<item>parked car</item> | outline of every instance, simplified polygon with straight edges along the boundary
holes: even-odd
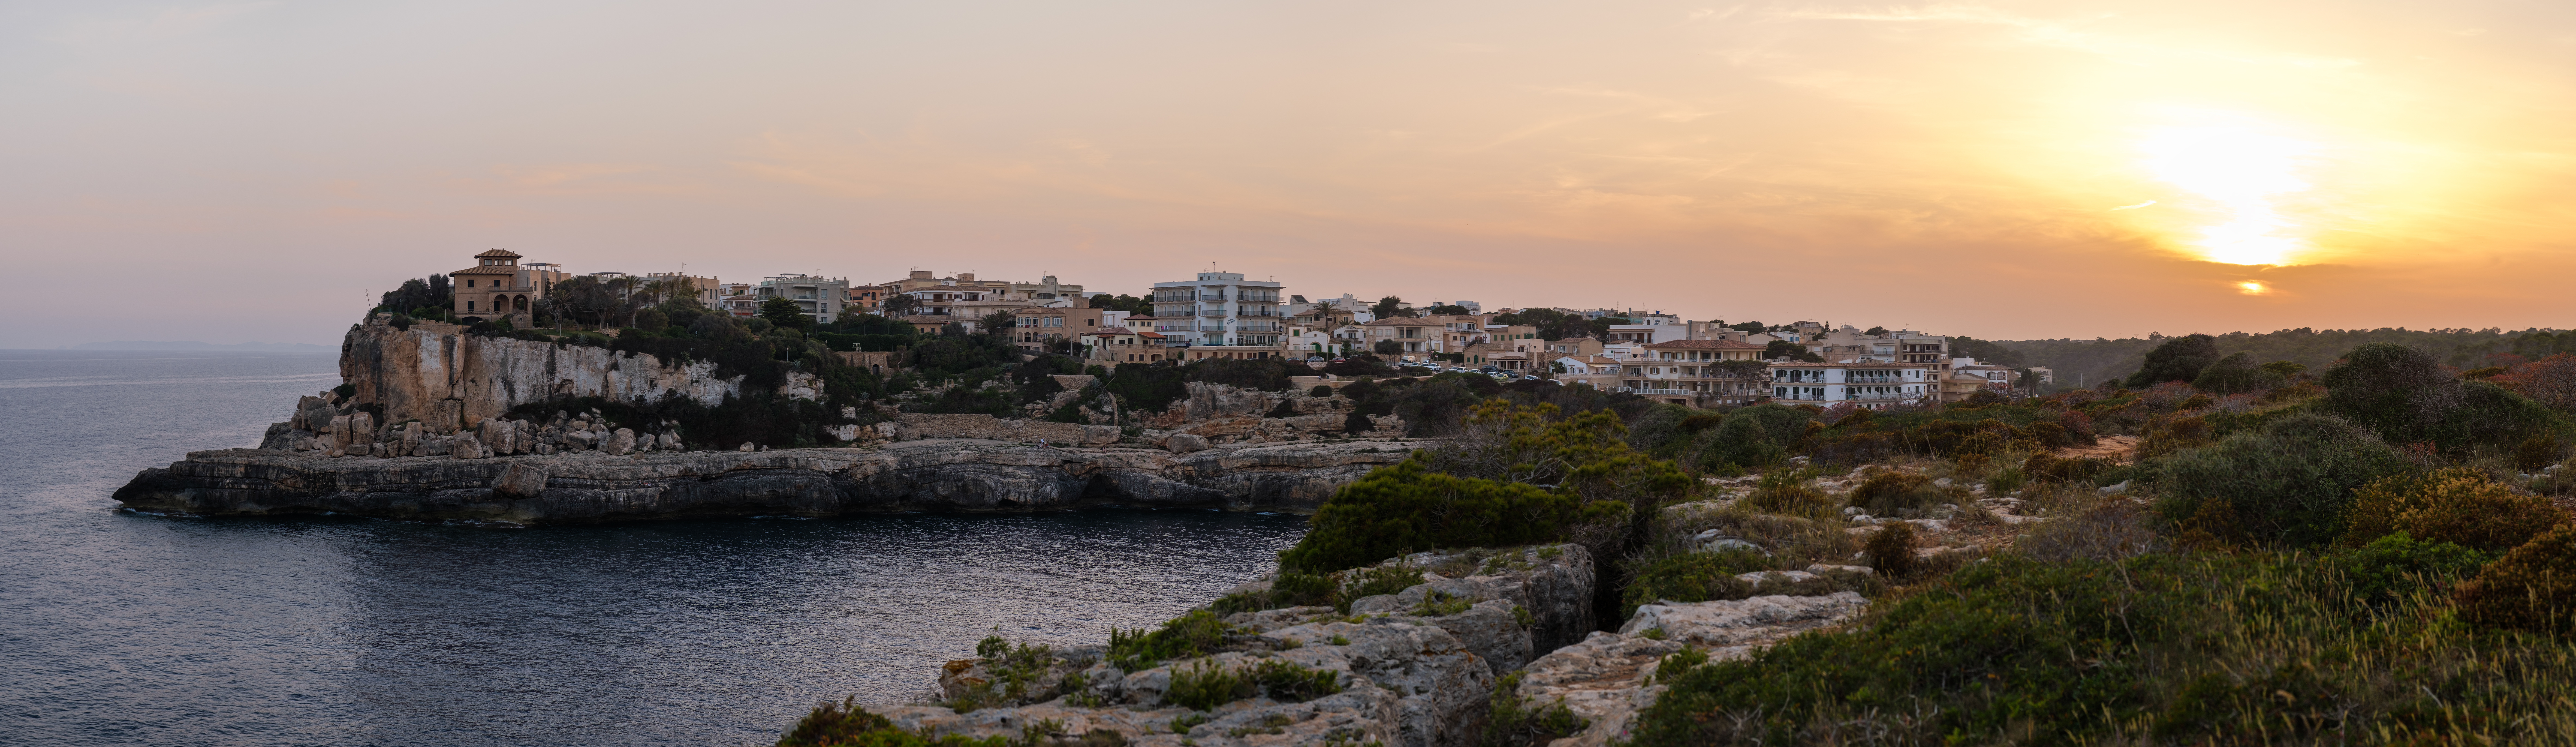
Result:
[[[1308,363],[1325,362],[1326,359],[1320,356],[1311,356],[1305,359]]]

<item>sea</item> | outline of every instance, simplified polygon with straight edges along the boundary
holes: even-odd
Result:
[[[0,744],[15,745],[767,745],[816,703],[853,696],[863,703],[907,702],[931,692],[941,663],[968,657],[985,635],[1056,645],[1102,644],[1111,629],[1153,626],[1261,573],[1306,529],[1302,517],[1198,510],[1104,510],[1028,515],[903,514],[832,519],[754,518],[513,529],[344,517],[214,518],[124,512],[109,496],[139,471],[179,460],[190,450],[254,446],[268,423],[286,419],[296,398],[338,385],[336,355],[303,353],[0,350]]]

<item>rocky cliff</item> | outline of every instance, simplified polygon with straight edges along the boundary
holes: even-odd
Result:
[[[868,448],[674,452],[633,449],[635,436],[610,434],[610,448],[495,457],[484,439],[459,437],[465,453],[374,458],[330,457],[329,452],[244,449],[196,452],[168,467],[145,470],[114,496],[133,510],[211,515],[314,514],[327,512],[401,519],[494,521],[528,525],[702,517],[766,515],[828,516],[889,511],[1053,511],[1105,505],[1218,507],[1238,510],[1313,511],[1339,486],[1376,466],[1402,460],[1407,445],[1361,442],[1224,447],[1186,454],[1143,448],[1068,449],[972,440],[920,440]]]
[[[429,432],[443,434],[501,416],[515,407],[558,397],[602,397],[623,402],[686,397],[711,406],[742,392],[742,377],[718,377],[713,362],[670,363],[645,354],[621,353],[603,348],[464,334],[462,327],[422,322],[401,330],[388,324],[382,315],[352,329],[345,335],[340,366],[344,382],[355,387],[354,403],[381,407],[375,414],[377,424],[423,423]],[[792,395],[797,388],[813,399],[813,382],[807,376],[781,388]]]

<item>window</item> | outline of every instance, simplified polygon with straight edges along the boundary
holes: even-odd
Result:
[[[466,287],[471,288],[476,287],[475,284],[476,281],[472,279],[468,279],[466,282]]]

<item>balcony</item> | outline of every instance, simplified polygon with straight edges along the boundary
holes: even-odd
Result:
[[[1214,317],[1221,318],[1227,316],[1226,310],[1222,308],[1207,308],[1203,307],[1196,310],[1196,315],[1203,317]]]
[[[1610,391],[1622,393],[1631,393],[1645,395],[1682,396],[1691,396],[1699,393],[1689,390],[1634,387],[1613,387]]]

